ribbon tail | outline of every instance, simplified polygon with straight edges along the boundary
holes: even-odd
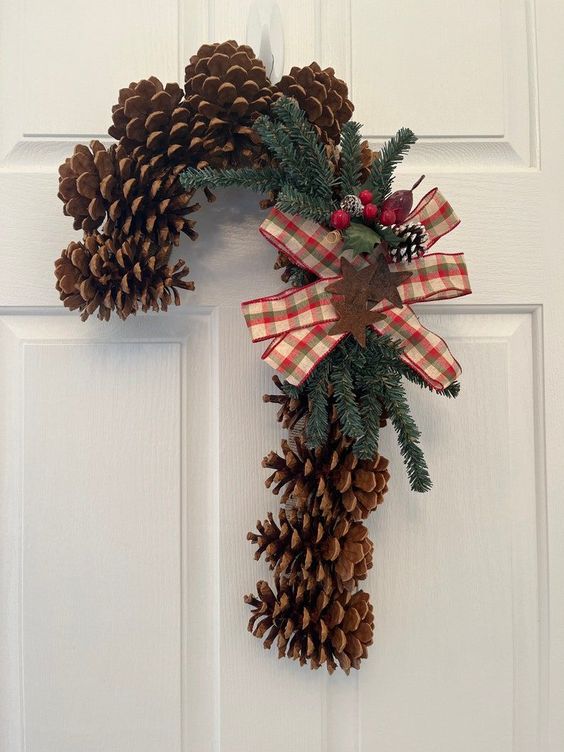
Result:
[[[263,354],[262,359],[278,372],[286,381],[295,386],[300,386],[313,370],[337,345],[347,334],[331,335],[327,333],[331,325],[327,324],[290,332],[274,340]]]
[[[279,251],[289,257],[294,264],[313,273],[320,278],[332,277],[339,274],[340,266],[340,259],[343,249],[343,242],[339,235],[329,230],[318,223],[298,215],[287,214],[274,207],[259,228],[260,233]]]
[[[386,319],[373,325],[374,330],[383,335],[388,335],[403,348],[401,359],[414,370],[435,390],[442,391],[461,375],[461,367],[450,351],[445,341],[440,337],[423,326],[412,309],[407,305],[399,309],[391,309],[386,312]]]

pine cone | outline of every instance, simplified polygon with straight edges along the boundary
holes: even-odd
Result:
[[[300,514],[296,509],[280,509],[277,525],[271,513],[264,522],[257,521],[258,533],[248,532],[247,539],[258,546],[254,558],[259,560],[262,553],[277,577],[284,576],[290,583],[303,582],[308,591],[320,587],[330,596],[334,590],[341,592],[345,589],[351,591],[357,586],[359,580],[365,579],[368,571],[372,566],[373,545],[368,536],[367,528],[361,522],[353,522],[343,517],[333,523],[327,523],[321,515]]]
[[[198,204],[189,205],[193,192],[185,192],[178,177],[164,168],[144,164],[130,156],[123,145],[113,145],[108,149],[98,141],[92,141],[89,148],[83,145],[76,146],[73,156],[59,167],[59,197],[64,203],[64,213],[74,217],[73,227],[89,233],[96,229],[105,221],[103,232],[107,235],[146,237],[159,245],[178,244],[181,231],[194,240],[197,236],[193,228],[195,223],[186,216],[198,209]]]
[[[350,440],[343,436],[335,421],[326,445],[316,450],[309,450],[300,437],[295,438],[293,448],[286,439],[281,442],[282,456],[273,451],[263,459],[262,466],[275,470],[264,483],[277,496],[283,489],[282,503],[294,505],[300,511],[306,510],[314,514],[323,514],[328,521],[338,518],[345,510],[355,520],[365,519],[383,500],[389,478],[388,460],[377,453],[372,460],[359,460],[353,453]]]
[[[310,283],[317,279],[316,275],[301,267],[296,266],[287,255],[279,250],[278,255],[273,267],[276,270],[282,269],[281,279],[284,283],[289,284],[295,287],[299,287]]]
[[[179,289],[194,290],[194,284],[183,280],[190,270],[181,259],[173,266],[168,265],[172,246],[157,248],[147,239],[142,241],[131,238],[118,242],[99,233],[85,236],[83,242],[71,242],[55,263],[56,287],[65,306],[71,310],[80,309],[83,321],[98,310],[98,319],[108,320],[113,309],[122,320],[140,310],[166,310],[171,303],[180,304]]]
[[[130,83],[129,87],[120,90],[117,104],[112,107],[112,116],[113,124],[108,131],[109,135],[118,140],[126,153],[141,163],[148,163],[153,167],[164,167],[179,175],[192,161],[188,146],[191,139],[191,115],[187,103],[183,101],[184,91],[175,83],[168,83],[164,86],[156,76],[148,79]]]
[[[348,98],[348,90],[345,82],[337,78],[333,68],[322,69],[315,61],[303,68],[293,67],[288,75],[284,75],[275,88],[277,92],[296,99],[300,108],[305,111],[310,122],[315,126],[321,140],[326,143],[338,144],[342,125],[350,119],[354,109],[352,103]]]
[[[389,247],[389,254],[392,262],[397,262],[406,261],[410,262],[414,259],[424,255],[429,238],[425,226],[420,223],[409,223],[401,225],[392,225],[391,228],[396,235],[400,238],[400,242],[398,246],[394,248]]]
[[[282,383],[278,375],[273,375],[272,380],[281,392],[281,394],[275,395],[263,395],[263,402],[275,403],[281,405],[277,414],[277,420],[281,423],[283,428],[292,429],[301,420],[306,416],[308,408],[307,398],[303,397],[299,398],[290,397],[284,392]]]
[[[253,50],[248,45],[239,45],[233,39],[219,44],[203,44],[185,69],[185,84],[186,100],[194,116],[190,149],[196,157],[198,167],[208,166],[223,168],[231,166],[260,165],[268,160],[252,127],[253,122],[259,115],[267,113],[273,100],[273,91],[263,63],[255,57]]]
[[[74,218],[73,228],[77,230],[81,229],[87,232],[91,232],[100,226],[104,219],[113,193],[114,175],[116,169],[113,151],[108,149],[96,140],[92,140],[89,147],[81,144],[75,146],[73,155],[59,167],[59,189],[58,196],[64,203],[64,214]]]
[[[325,664],[330,674],[338,665],[348,674],[351,668],[359,669],[362,658],[367,658],[367,647],[372,644],[374,619],[368,594],[361,590],[353,594],[345,591],[333,599],[321,590],[317,594],[306,590],[303,583],[291,584],[285,579],[277,579],[276,595],[265,581],[258,581],[257,586],[258,596],[251,595],[245,596],[245,602],[253,608],[248,628],[258,638],[264,638],[264,647],[269,649],[277,641],[279,658],[287,656],[299,661],[301,666],[309,662],[313,670]]]

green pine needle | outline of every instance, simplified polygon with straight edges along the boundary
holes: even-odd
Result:
[[[269,167],[264,167],[259,170],[254,168],[218,169],[207,167],[199,169],[189,167],[180,176],[181,183],[187,190],[207,187],[212,188],[218,188],[234,186],[242,187],[257,192],[265,192],[276,189],[283,184],[285,176],[281,169]]]

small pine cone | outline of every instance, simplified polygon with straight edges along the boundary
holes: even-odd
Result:
[[[356,217],[361,217],[363,213],[363,205],[359,197],[354,195],[347,195],[343,197],[340,203],[340,208],[345,211],[351,216]]]
[[[305,111],[309,120],[315,127],[321,140],[326,143],[339,143],[341,126],[350,119],[354,109],[352,103],[348,98],[348,90],[345,82],[335,76],[335,72],[333,68],[322,69],[315,61],[303,68],[293,67],[288,75],[284,75],[274,89],[282,94],[296,99],[300,108]]]
[[[166,167],[178,175],[192,162],[188,146],[191,139],[191,115],[187,103],[183,101],[184,93],[181,87],[174,83],[162,84],[158,78],[151,77],[147,80],[133,82],[127,87],[120,90],[117,104],[112,107],[112,118],[113,122],[108,131],[109,135],[118,140],[125,151],[141,163],[148,163],[153,167]]]
[[[283,384],[278,376],[274,375],[272,380],[281,393],[277,395],[263,395],[263,401],[280,405],[277,415],[277,420],[281,423],[283,428],[292,429],[298,422],[304,418],[308,410],[308,401],[306,396],[296,397],[290,397],[284,390]]]
[[[71,242],[55,263],[56,287],[65,306],[71,310],[79,309],[82,313],[81,318],[85,320],[96,311],[99,319],[108,320],[113,309],[122,320],[140,310],[167,310],[169,304],[181,305],[179,289],[194,290],[194,283],[183,279],[190,272],[184,261],[180,260],[173,266],[169,265],[171,247],[156,248],[149,240],[124,239],[122,243],[101,234],[86,235],[83,242]]]
[[[392,225],[391,229],[401,240],[400,244],[394,248],[389,248],[389,254],[392,262],[397,262],[406,261],[410,262],[414,259],[424,255],[429,238],[424,225],[417,223],[411,223],[402,225]]]
[[[308,663],[313,670],[324,665],[331,674],[338,665],[348,674],[351,668],[359,669],[362,658],[367,658],[367,649],[373,640],[374,617],[368,594],[361,590],[353,594],[346,591],[332,598],[321,590],[316,594],[306,590],[303,583],[291,583],[285,579],[277,579],[274,592],[264,580],[257,583],[257,595],[246,595],[245,602],[253,608],[248,628],[254,636],[264,640],[264,647],[270,649],[276,640],[279,658],[286,656],[299,661],[300,665]]]
[[[280,509],[278,525],[270,513],[264,522],[257,521],[258,533],[250,532],[246,538],[258,546],[254,558],[259,560],[262,554],[277,577],[285,576],[290,583],[303,582],[308,591],[321,587],[326,594],[330,595],[335,591],[352,590],[358,585],[358,581],[366,578],[368,570],[372,567],[373,544],[368,537],[368,531],[362,523],[349,520],[344,517],[333,523],[327,523],[322,516],[299,512],[294,509]]]
[[[92,140],[89,147],[81,144],[75,146],[73,154],[59,168],[59,189],[58,196],[64,204],[64,215],[74,217],[73,227],[77,230],[81,229],[85,232],[91,232],[98,228],[105,219],[108,206],[113,197],[114,177],[116,167],[113,151],[108,149],[99,141]]]
[[[257,117],[268,112],[275,96],[263,63],[255,57],[253,50],[247,45],[239,45],[233,39],[219,44],[203,44],[185,69],[185,83],[186,101],[194,117],[192,125],[191,153],[195,155],[198,167],[210,166],[220,168],[265,164],[268,159],[251,125]]]

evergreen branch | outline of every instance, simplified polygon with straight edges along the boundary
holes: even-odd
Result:
[[[299,387],[292,384],[287,381],[281,381],[277,376],[276,378],[278,379],[276,383],[279,389],[288,397],[292,399],[299,399],[302,393],[302,389]]]
[[[319,139],[314,127],[309,121],[305,112],[301,110],[294,98],[282,97],[273,104],[272,111],[273,116],[280,126],[284,128],[291,143],[296,145],[300,156],[300,175],[305,178],[307,192],[329,202],[332,197],[332,190],[334,181],[332,169],[323,145]]]
[[[237,186],[258,192],[265,192],[277,190],[281,186],[285,176],[281,169],[269,167],[258,169],[248,167],[236,169],[216,169],[209,167],[198,169],[189,166],[180,176],[180,181],[186,190],[208,187],[220,188],[224,187]]]
[[[411,130],[407,128],[401,128],[382,148],[378,159],[373,162],[369,179],[374,195],[373,201],[378,204],[386,198],[391,191],[394,171],[412,145],[416,142],[417,138]]]
[[[351,370],[342,362],[334,364],[330,374],[330,381],[334,388],[334,396],[337,412],[341,425],[344,434],[350,438],[357,439],[361,438],[364,433],[363,423],[357,402]]]
[[[396,431],[401,453],[405,463],[412,491],[419,492],[428,491],[432,485],[423,453],[419,445],[420,433],[411,414],[406,396],[398,374],[383,380],[382,385],[381,398],[385,409]]]
[[[284,182],[289,183],[303,191],[308,193],[308,178],[304,171],[301,157],[296,147],[285,128],[278,123],[273,121],[267,114],[256,119],[253,127],[259,135],[263,144],[273,157],[279,161],[284,175]]]
[[[343,125],[340,142],[341,149],[340,160],[340,176],[341,192],[343,196],[356,193],[360,184],[362,167],[361,160],[361,142],[360,135],[361,125],[353,121],[349,121]]]
[[[355,444],[353,448],[354,454],[361,459],[372,459],[377,452],[379,444],[380,420],[382,413],[382,405],[377,384],[374,380],[369,379],[365,379],[360,389],[359,404],[360,414],[364,428],[364,433]]]
[[[276,203],[276,207],[282,211],[294,214],[299,214],[307,218],[320,222],[328,222],[328,218],[334,207],[333,203],[329,205],[315,196],[311,196],[290,185],[285,185],[279,192]]]
[[[315,449],[325,444],[329,436],[328,391],[328,380],[329,362],[326,358],[322,363],[317,366],[308,380],[306,387],[309,400],[309,411],[305,428],[306,444],[310,449]]]

